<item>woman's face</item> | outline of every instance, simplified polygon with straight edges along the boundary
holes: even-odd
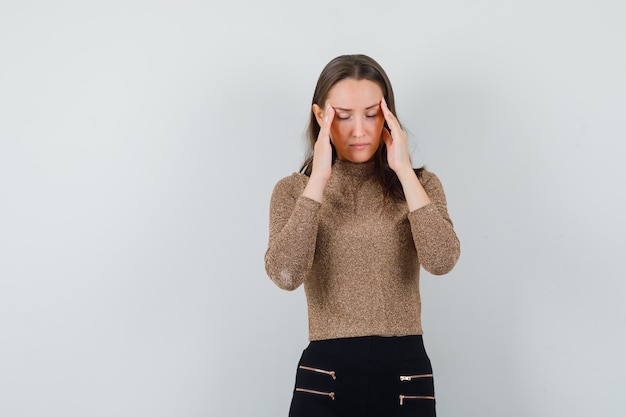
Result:
[[[369,80],[357,80],[349,78],[336,83],[329,91],[327,101],[335,110],[335,116],[331,126],[330,137],[340,159],[358,163],[370,161],[374,156],[380,144],[384,120],[380,106],[383,95],[382,90],[378,84]],[[320,126],[323,119],[324,111],[317,105],[313,105],[313,110]]]

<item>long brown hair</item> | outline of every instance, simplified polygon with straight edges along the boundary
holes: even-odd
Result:
[[[338,56],[332,60],[325,66],[320,75],[311,102],[323,108],[330,90],[338,82],[349,78],[357,80],[368,80],[376,83],[381,89],[386,102],[391,112],[396,116],[394,95],[390,80],[382,67],[373,59],[368,56],[360,54]],[[387,159],[387,151],[385,143],[381,140],[380,145],[374,157],[376,174],[385,194],[397,200],[404,199],[402,187],[398,178],[394,171],[389,167]],[[311,110],[309,125],[307,130],[308,144],[306,156],[300,171],[309,177],[312,169],[313,150],[320,131],[320,127],[315,116]],[[337,158],[336,150],[333,145],[333,165]],[[421,168],[415,172],[421,175]]]

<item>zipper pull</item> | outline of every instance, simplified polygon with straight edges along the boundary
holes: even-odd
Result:
[[[405,397],[404,395],[400,395],[399,398],[401,407],[403,405],[403,401]]]
[[[400,381],[411,381],[411,377],[409,376],[400,376]]]

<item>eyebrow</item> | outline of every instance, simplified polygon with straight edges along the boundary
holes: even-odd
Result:
[[[335,110],[347,112],[350,112],[354,110],[352,109],[348,109],[339,107],[335,107],[333,106]],[[374,108],[380,105],[377,103],[375,104],[365,108],[365,110],[369,110]]]

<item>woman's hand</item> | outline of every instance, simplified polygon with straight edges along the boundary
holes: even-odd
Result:
[[[330,178],[332,166],[332,148],[330,140],[330,128],[335,116],[335,109],[327,102],[324,112],[319,134],[316,142],[314,146],[314,150],[311,175],[303,193],[303,195],[316,201],[321,202],[324,188],[327,181]]]
[[[387,148],[387,157],[389,166],[396,174],[401,183],[409,211],[414,211],[430,203],[430,199],[417,177],[411,163],[406,134],[401,128],[397,119],[389,109],[386,102],[383,97],[381,101],[381,107],[385,119],[390,130],[383,128],[382,136]]]
[[[327,102],[324,112],[324,114],[317,140],[314,146],[313,165],[312,164],[311,178],[316,177],[326,180],[330,177],[332,164],[332,147],[330,141],[330,127],[334,118],[335,112],[334,108]]]
[[[397,174],[408,169],[412,170],[412,166],[409,153],[406,134],[401,128],[397,119],[389,109],[384,98],[381,101],[381,109],[390,131],[383,127],[382,138],[386,145],[387,149],[387,157],[389,166]]]

